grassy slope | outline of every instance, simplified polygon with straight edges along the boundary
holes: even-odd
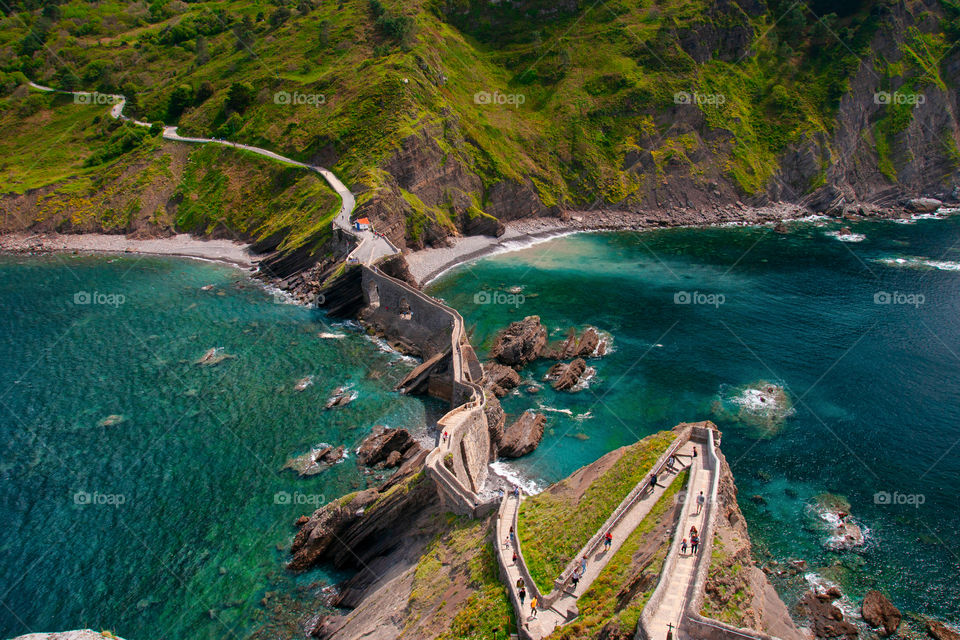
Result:
[[[496,559],[489,533],[490,521],[447,516],[450,520],[446,531],[438,536],[418,563],[410,597],[406,611],[406,625],[402,637],[436,637],[442,640],[506,638],[508,630],[515,630],[514,614],[504,585],[500,582]]]
[[[634,566],[633,557],[641,547],[645,539],[674,504],[677,493],[685,486],[689,472],[684,471],[675,477],[667,490],[620,548],[607,566],[578,601],[580,616],[575,622],[562,628],[549,637],[556,639],[571,640],[575,638],[595,637],[602,627],[614,622],[623,634],[632,634],[643,609],[656,587],[656,580],[652,581],[649,587],[624,603],[620,601],[621,590],[641,572],[658,577],[672,538],[667,536],[648,565],[640,567]]]
[[[687,165],[695,178],[701,171],[690,158],[705,151],[719,153],[721,169],[746,193],[761,190],[776,168],[779,151],[809,132],[828,131],[838,97],[875,27],[866,8],[831,23],[851,47],[819,34],[816,20],[806,13],[788,26],[775,18],[786,5],[754,17],[732,11],[712,18],[703,0],[671,0],[605,3],[598,11],[510,14],[514,9],[481,2],[385,1],[387,15],[412,18],[415,32],[402,43],[378,29],[368,1],[287,3],[288,18],[270,19],[283,2],[249,1],[156,2],[151,4],[70,0],[50,17],[24,10],[0,21],[0,80],[8,91],[18,71],[49,84],[120,90],[137,98],[130,111],[150,120],[178,120],[184,132],[220,136],[266,146],[297,158],[322,157],[348,182],[370,187],[367,199],[386,186],[381,166],[405,136],[420,133],[476,173],[487,186],[503,179],[531,178],[545,204],[585,205],[598,197],[617,202],[651,186],[667,168]],[[754,34],[755,44],[743,59],[696,64],[678,45],[677,32],[744,25]],[[676,91],[724,94],[723,105],[700,104],[709,125],[733,133],[732,144],[715,146],[672,130],[658,115],[672,109]],[[449,210],[438,204],[416,206],[413,194],[403,194],[412,210],[411,234],[426,225],[451,226]],[[650,175],[622,171],[627,153],[649,150],[657,166]],[[72,159],[51,160],[33,184],[45,184],[78,171]],[[474,103],[477,91],[523,94],[523,105],[499,107]],[[275,93],[323,94],[323,104],[275,104]],[[231,83],[249,84],[250,105],[226,106]],[[295,221],[291,244],[303,243],[317,217]],[[189,98],[181,116],[168,110],[173,92],[184,85]],[[36,129],[39,143],[56,140],[58,130]],[[480,212],[485,194],[472,193]],[[505,22],[513,28],[484,27]]]
[[[522,502],[518,521],[518,532],[526,561],[532,577],[543,593],[550,591],[554,580],[562,571],[566,565],[603,524],[618,505],[651,468],[659,457],[675,439],[676,433],[660,431],[628,447],[612,467],[594,481],[579,500],[567,487],[569,479],[562,481],[549,490]]]

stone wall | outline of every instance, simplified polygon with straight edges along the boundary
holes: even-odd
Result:
[[[446,507],[459,513],[475,514],[480,506],[477,495],[487,480],[490,443],[489,430],[484,410],[485,396],[479,384],[482,371],[464,332],[462,317],[455,311],[404,282],[365,265],[358,268],[362,270],[361,284],[366,305],[361,317],[389,338],[400,342],[425,359],[444,353],[450,353],[449,385],[434,385],[434,388],[449,388],[449,398],[453,409],[438,421],[439,429],[449,435],[427,456],[426,469],[436,481]]]

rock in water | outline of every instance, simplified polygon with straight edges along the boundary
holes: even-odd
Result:
[[[544,355],[552,359],[563,360],[580,357],[584,358],[604,354],[606,350],[606,344],[595,327],[587,327],[578,337],[575,329],[571,328],[568,333],[566,340],[561,344],[552,348]]]
[[[943,203],[938,199],[922,197],[924,198],[915,198],[907,201],[906,206],[907,210],[918,213],[928,213],[937,211]]]
[[[406,429],[396,429],[377,426],[369,436],[364,439],[357,451],[358,462],[366,466],[371,466],[383,463],[389,463],[391,454],[395,452],[402,456],[414,449],[419,450],[420,446],[413,439]],[[400,462],[400,457],[394,457],[392,466],[397,466]]]
[[[538,358],[546,345],[547,341],[547,335],[546,328],[541,324],[539,316],[529,316],[520,321],[512,323],[499,333],[490,352],[491,357],[508,366],[522,366]]]
[[[98,422],[98,427],[109,427],[114,426],[121,423],[125,420],[125,416],[118,414],[111,414]]]
[[[213,366],[228,359],[236,359],[237,355],[228,354],[224,352],[222,347],[214,347],[205,352],[199,359],[195,361],[195,365],[206,366]]]
[[[357,396],[356,392],[349,391],[348,387],[337,387],[325,404],[325,409],[330,409],[335,407],[344,406],[355,400]]]
[[[517,372],[510,367],[494,362],[490,362],[484,365],[484,386],[498,397],[502,397],[521,383],[521,378]]]
[[[932,619],[927,619],[927,633],[936,640],[960,640],[960,633],[954,630],[940,622]]]
[[[305,389],[313,384],[313,376],[307,376],[297,381],[297,382],[294,386],[294,390],[300,392],[305,390]]]
[[[505,457],[516,458],[532,452],[539,444],[543,435],[546,419],[543,414],[527,411],[522,416],[506,429],[499,445],[499,454]]]
[[[861,613],[863,618],[871,627],[882,628],[882,635],[891,635],[896,631],[902,619],[901,613],[880,591],[872,590],[865,594],[861,607]]]
[[[837,597],[826,593],[818,594],[811,591],[807,593],[797,606],[801,612],[809,619],[811,628],[818,638],[831,638],[846,637],[852,639],[857,638],[859,634],[857,626],[844,619],[843,612],[832,603]]]
[[[582,358],[578,358],[569,363],[558,363],[549,369],[546,376],[548,380],[552,380],[552,385],[555,390],[569,390],[576,386],[587,368],[586,362]]]

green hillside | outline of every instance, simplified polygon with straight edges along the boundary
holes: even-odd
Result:
[[[529,210],[586,209],[598,201],[629,206],[664,184],[681,179],[697,186],[725,182],[742,198],[762,194],[775,177],[784,152],[818,135],[832,136],[839,102],[890,10],[887,2],[811,3],[684,0],[587,2],[534,0],[494,4],[481,0],[231,1],[71,2],[18,2],[8,8],[0,29],[0,121],[18,134],[3,141],[0,193],[19,194],[38,188],[83,199],[110,187],[126,193],[162,179],[177,183],[156,191],[158,211],[151,217],[131,199],[112,212],[94,211],[106,228],[122,227],[125,220],[140,219],[145,228],[175,224],[179,228],[207,233],[221,221],[242,236],[263,238],[280,233],[288,248],[323,239],[334,197],[312,176],[221,152],[192,150],[179,169],[171,143],[104,119],[105,111],[25,90],[25,78],[59,88],[121,92],[130,98],[127,114],[180,126],[180,132],[236,140],[328,166],[358,194],[358,203],[396,237],[413,245],[448,234],[485,215],[504,217],[503,185],[526,191]],[[904,46],[893,45],[896,61],[876,60],[878,72],[921,91],[928,86],[946,88],[938,57],[954,42],[955,5],[949,0],[940,16],[920,15]],[[897,176],[890,150],[912,113],[893,104],[875,124],[875,146],[882,172],[893,182]],[[241,186],[221,175],[225,161],[259,184]],[[227,203],[181,207],[184,198],[225,198]],[[808,179],[807,192],[822,185],[826,167]],[[945,151],[956,154],[956,145],[945,138]]]

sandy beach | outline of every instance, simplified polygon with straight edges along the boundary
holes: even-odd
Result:
[[[182,257],[214,261],[240,268],[251,268],[255,262],[248,251],[248,245],[225,239],[200,239],[188,234],[179,234],[164,238],[134,239],[121,235],[97,234],[38,234],[14,233],[0,236],[0,253],[38,254],[54,252],[99,253],[128,253]]]

